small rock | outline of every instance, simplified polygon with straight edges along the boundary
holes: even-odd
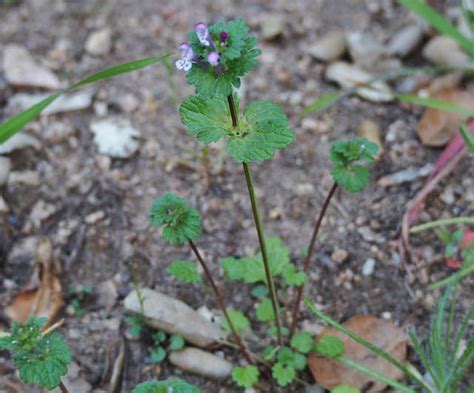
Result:
[[[84,91],[61,96],[41,113],[46,115],[67,112],[83,110],[89,108],[92,103],[92,92]],[[35,94],[17,93],[9,99],[7,108],[11,112],[22,111],[36,104],[44,99],[49,95],[45,94]]]
[[[169,359],[172,364],[186,371],[211,378],[222,379],[228,378],[232,371],[233,367],[232,363],[222,358],[197,348],[188,347],[181,351],[170,352]]]
[[[343,249],[337,248],[332,252],[331,257],[332,260],[337,263],[340,264],[344,263],[348,258],[349,256],[349,252]]]
[[[144,299],[143,310],[144,308],[143,316],[146,323],[154,328],[162,330],[170,334],[181,334],[188,342],[201,347],[205,347],[220,340],[226,336],[223,330],[217,325],[207,320],[201,315],[183,302],[153,290],[145,288],[140,291]],[[141,314],[141,306],[136,291],[132,291],[124,300],[124,304],[126,311],[136,314]]]
[[[1,186],[7,183],[9,175],[11,168],[11,161],[9,158],[0,156],[0,186]]]
[[[7,204],[1,195],[0,196],[0,213],[7,213],[9,212],[9,208]],[[1,235],[0,237],[1,239]]]
[[[308,53],[317,60],[321,60],[327,62],[338,60],[339,58],[343,56],[346,50],[346,41],[343,31],[339,30],[334,30],[317,39],[307,50]]]
[[[0,154],[7,154],[12,152],[16,150],[22,149],[28,147],[32,147],[38,151],[41,147],[41,143],[34,137],[28,134],[22,132],[16,134],[5,142],[0,145]]]
[[[362,267],[362,275],[367,276],[369,276],[373,274],[375,266],[375,260],[371,258],[368,258],[364,263]]]
[[[40,182],[39,176],[38,172],[34,171],[17,171],[19,172],[14,171],[16,172],[11,172],[8,180],[8,184],[11,185],[17,185],[22,184],[28,186],[38,186]]]
[[[302,121],[301,125],[304,130],[322,134],[325,133],[329,132],[330,128],[330,124],[326,121],[317,120],[309,117],[305,117]]]
[[[33,224],[36,228],[40,228],[43,221],[47,219],[56,212],[56,208],[54,205],[46,203],[44,200],[38,200],[33,207],[30,214],[30,219]]]
[[[29,262],[35,259],[36,249],[37,251],[39,241],[37,237],[33,236],[29,236],[31,237],[26,237],[14,243],[12,248],[8,256],[8,263],[13,265],[19,263]]]
[[[97,292],[98,296],[97,303],[102,307],[109,311],[113,308],[115,304],[118,297],[117,286],[115,280],[108,280],[99,284]]]
[[[35,87],[53,90],[60,88],[60,82],[56,75],[46,68],[36,62],[26,48],[14,44],[10,44],[5,47],[3,57],[3,67],[7,81],[11,84],[18,87]]]
[[[313,184],[309,183],[301,183],[296,185],[296,194],[300,196],[310,195],[314,194],[315,190]]]
[[[383,151],[383,146],[382,141],[380,137],[380,129],[377,123],[369,119],[363,119],[359,125],[358,130],[358,135],[365,138],[374,143],[380,148],[376,156],[376,160],[382,155]]]
[[[90,225],[96,224],[98,222],[104,219],[105,217],[105,212],[103,211],[97,211],[95,212],[90,214],[85,217],[85,222]]]
[[[129,120],[109,119],[93,122],[91,125],[91,130],[94,134],[94,141],[98,147],[100,153],[115,158],[127,158],[133,155],[137,151],[139,144],[134,138],[140,136],[140,132],[132,127]]]
[[[67,374],[63,377],[63,381],[65,385],[70,393],[92,393],[92,386],[90,385],[82,374],[79,366],[74,361],[69,365]],[[53,390],[52,389],[52,393],[59,393],[61,392],[60,388],[57,388]]]
[[[456,41],[449,37],[440,35],[430,40],[424,48],[422,53],[424,58],[436,65],[443,66],[465,66],[470,63],[468,55],[464,52]]]
[[[284,27],[284,22],[282,17],[278,15],[267,15],[262,23],[262,38],[265,40],[271,40],[277,37],[283,33]]]
[[[130,113],[134,111],[139,107],[140,103],[136,96],[132,94],[127,94],[118,98],[118,104],[122,110],[126,113]]]
[[[372,231],[370,227],[364,226],[357,228],[358,233],[362,236],[364,240],[368,242],[383,243],[385,240],[383,236],[379,234]]]
[[[420,43],[423,38],[424,34],[423,26],[417,24],[415,25],[409,25],[403,28],[399,31],[391,38],[387,45],[387,51],[390,55],[399,56],[403,58],[410,54]]]
[[[343,62],[336,62],[329,65],[326,70],[326,78],[336,82],[344,88],[357,88],[356,93],[360,96],[374,102],[388,102],[393,100],[393,95],[389,86],[385,83],[381,81],[377,81],[366,87],[356,87],[373,80],[374,76],[354,65]]]
[[[106,55],[110,52],[112,44],[112,36],[111,31],[108,27],[104,29],[99,30],[92,32],[88,37],[85,46],[86,51],[90,54],[96,56]]]
[[[375,66],[378,61],[384,54],[384,49],[382,45],[376,41],[374,37],[366,33],[358,32],[350,32],[346,34],[346,39],[350,55],[356,64],[362,67],[370,70]]]
[[[454,191],[452,187],[448,186],[440,195],[440,199],[447,205],[453,205],[456,200],[454,193]]]
[[[386,187],[401,184],[405,182],[410,182],[419,178],[428,176],[432,171],[435,165],[429,163],[424,166],[419,168],[408,168],[389,175],[384,176],[377,180],[377,186]]]

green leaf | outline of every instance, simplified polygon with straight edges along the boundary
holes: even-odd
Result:
[[[197,271],[197,267],[196,263],[188,261],[175,261],[170,264],[166,270],[166,272],[177,279],[181,281],[186,282],[197,284],[202,283],[202,279],[201,275]]]
[[[350,385],[344,384],[342,384],[337,386],[331,390],[331,393],[360,393],[360,390],[357,388]]]
[[[294,141],[294,133],[285,114],[280,106],[268,101],[255,101],[246,107],[244,113],[240,115],[237,127],[233,127],[228,103],[226,97],[218,96],[207,98],[200,96],[191,96],[181,104],[180,113],[183,124],[187,126],[189,134],[195,135],[198,140],[206,144],[217,141],[226,136],[228,153],[235,161],[249,163],[253,161],[261,161],[273,157],[275,150],[284,148]],[[233,101],[237,102],[236,96]],[[238,104],[236,110],[238,111]]]
[[[275,316],[273,311],[272,304],[271,300],[268,298],[264,298],[263,300],[258,306],[256,310],[256,316],[259,321],[264,322],[269,322],[274,320]]]
[[[417,95],[401,94],[397,94],[396,98],[403,102],[441,110],[445,111],[459,114],[466,117],[470,117],[474,116],[474,110],[451,102],[439,99],[427,97],[422,97]]]
[[[29,108],[7,120],[5,123],[0,124],[0,144],[3,143],[20,130],[27,124],[33,120],[47,107],[59,97],[62,93],[55,93]],[[92,83],[146,67],[159,62],[171,55],[167,54],[165,55],[146,58],[115,66],[99,72],[88,77],[68,87],[64,92],[68,92],[84,85]]]
[[[474,57],[474,48],[472,41],[459,32],[451,23],[430,6],[421,0],[399,0],[401,4],[421,17],[441,33],[445,35],[449,36],[455,40],[466,50]]]
[[[269,361],[273,361],[273,360],[278,352],[279,348],[277,347],[272,346],[268,346],[262,351],[261,355],[264,360]]]
[[[267,331],[267,333],[269,336],[276,337],[278,332],[276,326],[271,326]],[[282,326],[281,328],[281,332],[282,336],[287,336],[289,335],[289,331],[286,327]]]
[[[306,358],[304,355],[297,353],[293,351],[288,347],[284,347],[279,350],[277,358],[278,363],[289,366],[299,371],[303,370],[306,366],[307,362],[306,363]]]
[[[170,338],[168,349],[170,351],[178,351],[183,349],[185,345],[185,342],[184,337],[178,334],[173,334]]]
[[[273,378],[277,381],[278,385],[283,387],[286,386],[292,382],[296,376],[296,372],[294,368],[290,366],[284,365],[280,363],[276,363],[272,368],[272,374]]]
[[[124,319],[125,323],[129,326],[127,330],[131,336],[136,337],[140,337],[142,329],[143,329],[144,325],[144,323],[141,317],[135,316],[126,316]]]
[[[159,346],[157,347],[152,349],[150,356],[152,364],[158,364],[162,362],[163,362],[166,357],[167,354],[165,349],[161,346]]]
[[[315,344],[314,348],[316,352],[323,356],[331,358],[338,358],[344,354],[344,345],[343,341],[339,338],[335,336],[324,336]]]
[[[227,310],[228,315],[237,333],[247,330],[250,326],[250,322],[246,316],[242,312],[235,310],[229,309],[231,310]],[[221,325],[224,330],[229,333],[232,332],[225,318],[221,318]]]
[[[336,183],[343,188],[351,192],[359,192],[368,185],[370,178],[370,174],[365,165],[373,162],[378,151],[378,146],[364,138],[354,138],[347,141],[337,141],[332,144],[330,154],[333,165],[332,171],[332,175]]]
[[[165,332],[161,330],[157,330],[152,336],[155,343],[155,344],[159,344],[165,342],[167,338],[167,336]]]
[[[310,352],[313,346],[313,340],[312,335],[306,332],[299,332],[294,335],[291,340],[290,345],[292,348],[302,353],[306,354]]]
[[[232,378],[237,385],[244,388],[250,388],[258,383],[259,375],[259,371],[257,367],[252,365],[249,365],[245,367],[237,367],[233,369],[232,374]]]
[[[473,154],[474,154],[474,136],[469,129],[466,124],[462,124],[460,128],[461,135],[462,135],[466,146],[469,151]]]
[[[189,241],[198,239],[201,233],[201,219],[199,213],[196,209],[189,207],[187,201],[183,198],[173,193],[168,193],[155,200],[150,210],[150,223],[157,228],[163,226],[162,236],[165,240],[173,244],[183,244]]]
[[[260,282],[266,283],[266,278],[261,253],[251,258],[246,258],[238,259],[230,257],[226,258],[221,261],[221,265],[227,276],[232,280],[239,280],[249,284]],[[279,237],[267,237],[266,242],[270,269],[273,277],[280,275],[282,273],[285,266],[290,263],[289,254],[289,250]]]
[[[201,393],[201,390],[197,388],[197,387],[179,379],[171,379],[164,381],[148,381],[140,384],[135,387],[132,391],[132,393],[191,393]]]
[[[262,298],[268,296],[269,292],[268,287],[265,285],[256,285],[251,291],[251,295],[256,298]]]
[[[284,267],[282,274],[285,284],[285,285],[290,286],[300,286],[304,284],[306,280],[307,276],[305,272],[296,270],[296,266],[292,263],[289,264]]]

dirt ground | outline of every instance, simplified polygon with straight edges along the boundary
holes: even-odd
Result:
[[[255,179],[267,235],[278,235],[290,246],[292,259],[302,264],[301,253],[309,240],[314,218],[331,184],[328,150],[331,140],[355,135],[361,119],[371,119],[380,125],[385,152],[375,166],[372,184],[358,196],[339,191],[323,224],[321,241],[311,269],[307,295],[340,321],[360,312],[393,319],[399,326],[411,317],[422,333],[439,292],[427,290],[427,284],[450,273],[442,259],[442,245],[431,231],[412,237],[414,261],[403,260],[399,253],[400,222],[408,202],[423,185],[424,178],[392,187],[378,187],[374,180],[410,166],[419,167],[434,161],[442,150],[423,146],[414,131],[422,109],[406,109],[397,104],[374,104],[354,96],[346,97],[326,111],[308,115],[315,127],[303,127],[299,111],[317,97],[337,87],[323,79],[325,65],[312,59],[304,49],[319,34],[335,27],[356,31],[369,31],[382,43],[404,24],[407,13],[393,1],[352,0],[244,1],[156,1],[32,0],[9,6],[0,6],[0,46],[13,42],[25,46],[36,58],[41,59],[64,81],[73,81],[109,65],[174,50],[197,21],[210,22],[242,16],[248,23],[254,35],[261,37],[261,24],[270,13],[284,17],[285,26],[282,37],[271,41],[258,41],[263,52],[259,67],[245,79],[247,102],[256,98],[271,99],[283,105],[295,128],[296,142],[267,162],[254,165]],[[82,304],[86,314],[78,317],[68,306],[74,296],[66,294],[62,313],[65,320],[62,330],[87,381],[95,388],[107,388],[111,365],[124,333],[122,299],[132,288],[130,268],[136,272],[139,283],[176,297],[196,308],[205,305],[214,310],[217,306],[207,290],[176,283],[163,270],[174,259],[193,259],[189,249],[165,244],[148,224],[148,209],[155,198],[171,190],[188,197],[204,216],[204,231],[198,245],[213,267],[213,272],[223,277],[217,263],[225,256],[252,254],[258,247],[241,167],[222,155],[222,148],[211,147],[208,166],[201,158],[201,145],[187,135],[179,120],[178,103],[193,92],[179,72],[168,73],[162,64],[108,81],[91,88],[95,95],[92,109],[44,117],[28,126],[26,130],[41,141],[41,149],[24,149],[10,154],[13,171],[33,170],[39,174],[39,185],[5,185],[0,190],[10,210],[0,217],[0,310],[7,306],[12,298],[29,279],[33,269],[35,242],[40,236],[49,238],[62,271],[60,276],[63,288],[87,286],[93,291]],[[474,181],[472,159],[466,159],[432,192],[419,222],[472,213]],[[138,341],[128,340],[121,392],[129,392],[138,381],[178,375],[210,392],[237,392],[230,381],[216,383],[175,369],[167,363],[158,368],[145,364],[150,340],[145,338]],[[128,118],[141,133],[140,148],[132,158],[107,160],[97,152],[89,126],[92,121],[103,116]],[[98,57],[88,56],[83,47],[90,31],[107,26],[112,30],[113,44],[110,55]],[[234,307],[250,314],[254,306],[248,293],[239,286],[226,283],[226,296]],[[463,281],[459,308],[464,311],[474,298],[474,279]],[[7,119],[6,101],[16,90],[6,85],[0,73],[0,119]],[[51,213],[38,224],[32,218],[32,207],[40,201],[51,208]],[[10,360],[1,359],[0,372],[11,381],[15,379]],[[329,257],[337,249],[347,250],[349,258],[339,265]],[[362,276],[361,268],[369,257],[376,261],[373,274]],[[109,283],[113,283],[118,298],[109,303]],[[415,65],[421,62],[417,52],[403,63]],[[97,222],[89,217],[95,212],[104,212]],[[52,128],[69,130],[58,138]],[[453,196],[450,201],[441,196],[447,189]],[[315,322],[305,309],[302,317]],[[0,330],[8,327],[4,318]],[[414,273],[407,275],[406,264]]]

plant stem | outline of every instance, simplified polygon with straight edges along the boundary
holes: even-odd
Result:
[[[315,245],[322,221],[324,217],[330,202],[337,188],[337,183],[334,183],[329,192],[323,204],[322,208],[315,224],[310,242],[304,262],[303,271],[307,274],[309,269],[309,265],[313,254]],[[292,337],[296,330],[297,323],[299,318],[300,312],[301,303],[305,285],[304,282],[297,290],[294,303],[292,317],[292,322],[289,336]]]
[[[455,217],[453,218],[449,218],[437,220],[414,226],[410,229],[410,233],[417,233],[426,230],[434,228],[440,226],[458,224],[474,224],[474,217]]]
[[[283,345],[283,339],[281,331],[281,321],[279,311],[279,306],[273,279],[271,272],[266,245],[263,227],[261,223],[252,177],[251,170],[247,163],[243,163],[243,167],[250,199],[256,228],[266,277],[267,285],[269,289],[272,306],[275,318],[275,325],[276,323],[278,341],[281,346]],[[227,96],[228,103],[232,119],[233,128],[238,125],[238,115],[233,96],[232,94]]]
[[[232,333],[234,339],[242,354],[245,358],[250,364],[256,364],[252,357],[249,353],[241,338],[237,332],[233,323],[229,316],[225,306],[224,299],[222,293],[216,284],[209,269],[207,265],[196,246],[191,239],[189,242],[191,248],[198,260],[203,269],[207,279],[211,286],[220,308],[225,318]]]
[[[59,386],[60,389],[62,393],[69,393],[69,391],[63,383],[64,382],[60,381]]]
[[[279,306],[274,284],[269,262],[263,227],[261,223],[252,177],[251,170],[247,163],[243,163],[243,167],[244,171],[249,195],[251,202],[254,219],[260,246],[267,284],[270,293],[270,297],[275,318],[275,322],[277,330],[278,341],[281,346],[283,346],[283,339],[281,331],[281,324],[279,312]]]

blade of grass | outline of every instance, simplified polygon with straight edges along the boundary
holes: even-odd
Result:
[[[425,97],[421,97],[416,95],[402,94],[396,94],[395,97],[401,101],[412,104],[419,105],[432,108],[446,111],[460,114],[464,116],[470,117],[474,117],[474,110],[448,101],[432,98]]]
[[[336,91],[330,92],[325,94],[321,96],[309,105],[304,108],[299,114],[299,116],[304,116],[312,112],[322,110],[327,108],[334,104],[342,95],[342,91]]]
[[[467,125],[468,124],[462,124],[460,127],[460,132],[463,137],[466,146],[470,152],[474,154],[474,137],[473,133],[471,133]]]
[[[361,345],[362,345],[369,349],[399,369],[415,381],[421,386],[425,388],[429,388],[423,380],[416,375],[403,364],[389,354],[373,344],[354,333],[353,332],[337,322],[321,311],[317,309],[317,308],[309,299],[305,299],[304,302],[311,312],[332,327],[340,331]]]
[[[474,224],[474,217],[453,217],[455,218],[450,218],[437,220],[411,227],[410,229],[410,233],[416,233],[441,226],[459,224]]]
[[[453,283],[457,282],[461,280],[473,272],[474,272],[474,263],[472,263],[458,271],[450,276],[446,278],[436,282],[428,286],[428,289],[435,289],[440,288]]]
[[[458,351],[461,341],[465,334],[470,322],[474,317],[474,305],[472,305],[469,310],[458,330],[456,334],[452,351],[454,355],[453,354],[453,359],[454,357]]]
[[[164,54],[166,55],[150,57],[114,66],[96,73],[70,86],[62,92],[54,93],[43,100],[22,112],[10,118],[0,125],[0,144],[3,143],[19,131],[27,124],[40,115],[42,111],[58,98],[61,94],[83,86],[92,83],[110,78],[122,74],[134,71],[157,63],[171,55],[169,54]]]
[[[453,391],[457,391],[457,388],[461,381],[467,370],[471,364],[474,358],[474,339],[471,339],[467,345],[467,347],[454,365],[453,367],[453,371],[452,377],[449,381],[450,385],[453,389]]]
[[[417,336],[413,327],[408,328],[408,334],[415,348],[415,350],[427,372],[429,373],[437,387],[440,383],[437,376],[433,371],[431,364],[428,358],[427,354],[423,348],[423,347]]]
[[[474,56],[474,46],[471,40],[470,40],[458,31],[458,29],[454,26],[445,18],[434,9],[424,2],[420,0],[398,0],[405,7],[420,16],[442,34],[449,36],[458,42],[458,44],[464,48],[472,56]]]

